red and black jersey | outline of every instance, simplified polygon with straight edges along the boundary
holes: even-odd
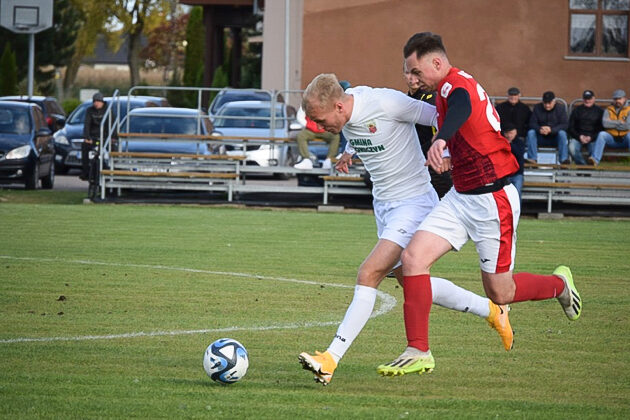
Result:
[[[450,139],[446,139],[451,158],[453,183],[457,192],[463,192],[475,189],[494,182],[517,171],[519,166],[511,151],[509,143],[500,133],[500,121],[497,113],[483,88],[468,74],[457,68],[453,67],[438,86],[436,104],[438,114],[438,127],[442,127],[448,108],[448,98],[453,91],[460,88],[465,89],[470,97],[471,113],[467,120],[461,125]]]

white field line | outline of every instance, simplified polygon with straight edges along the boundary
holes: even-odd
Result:
[[[24,337],[9,339],[0,339],[0,344],[31,342],[71,341],[106,340],[143,337],[170,336],[240,331],[260,331],[304,328],[337,325],[340,321],[314,322],[275,324],[264,326],[237,326],[209,329],[137,332],[118,334],[59,337],[40,337],[34,338]],[[53,258],[18,257],[12,256],[0,255],[0,259],[19,261],[51,262],[58,263],[140,268],[162,270],[178,271],[205,274],[230,276],[254,279],[286,282],[310,285],[319,285],[342,288],[354,288],[354,286],[278,277],[266,276],[244,273],[217,271],[158,265],[123,263],[115,263],[84,260],[73,260]],[[377,296],[381,299],[381,303],[373,312],[370,319],[387,313],[393,309],[397,303],[396,298],[382,291],[377,290]]]

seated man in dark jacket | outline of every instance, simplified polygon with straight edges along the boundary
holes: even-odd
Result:
[[[527,134],[527,148],[528,162],[537,163],[537,151],[539,146],[548,147],[557,147],[558,151],[558,160],[564,164],[569,163],[567,133],[568,123],[567,112],[564,105],[556,102],[555,95],[552,91],[548,91],[543,94],[542,102],[535,105],[530,119],[529,130]]]
[[[576,107],[572,110],[569,120],[569,134],[571,138],[569,142],[569,152],[573,160],[577,164],[584,165],[586,163],[582,154],[582,146],[586,147],[589,155],[588,160],[592,165],[596,165],[596,161],[593,157],[593,152],[596,138],[603,129],[602,121],[603,111],[601,108],[595,105],[595,96],[592,90],[585,90],[582,96],[583,100],[583,104]]]
[[[517,131],[517,138],[521,139],[524,144],[527,133],[532,112],[530,108],[520,100],[521,96],[520,90],[516,87],[510,87],[507,92],[508,97],[507,101],[501,103],[496,106],[496,110],[500,118],[501,124],[508,123],[513,124]]]
[[[516,188],[521,199],[522,197],[522,193],[524,177],[524,162],[525,144],[523,139],[517,136],[517,129],[514,123],[501,121],[502,135],[507,139],[510,144],[512,154],[514,155],[519,165],[519,169],[514,174],[510,176],[510,181]]]

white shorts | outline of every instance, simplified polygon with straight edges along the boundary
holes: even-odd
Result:
[[[418,227],[429,213],[434,209],[439,200],[437,194],[432,187],[428,192],[422,195],[398,201],[380,201],[374,200],[373,205],[377,228],[378,238],[389,240],[397,244],[403,249],[407,246]],[[397,263],[395,267],[398,267],[401,263]]]
[[[516,233],[520,212],[520,202],[517,190],[512,184],[508,184],[502,189],[496,192],[477,195],[460,194],[453,188],[445,195],[433,211],[422,223],[418,229],[431,232],[447,240],[455,250],[459,251],[470,238],[474,242],[480,259],[480,266],[483,271],[489,273],[498,273],[507,272],[513,269],[516,249]]]

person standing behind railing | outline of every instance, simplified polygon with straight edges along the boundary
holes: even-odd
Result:
[[[93,105],[88,107],[86,111],[83,135],[84,139],[81,148],[81,156],[82,172],[79,179],[88,180],[89,176],[89,153],[93,148],[97,147],[100,140],[101,132],[101,125],[106,109],[103,96],[99,91],[92,96]],[[105,139],[108,135],[107,132],[102,133]],[[105,131],[107,131],[107,127],[105,127]]]

